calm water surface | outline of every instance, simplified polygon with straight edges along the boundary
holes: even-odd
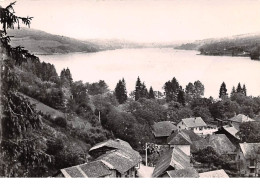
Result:
[[[260,62],[250,60],[249,58],[239,57],[215,56],[208,56],[196,55],[199,53],[195,51],[188,51],[169,49],[150,48],[148,49],[124,49],[92,53],[78,53],[59,55],[51,55],[39,56],[42,61],[48,62],[54,64],[59,75],[62,69],[68,67],[72,74],[74,81],[81,80],[84,82],[95,82],[99,80],[105,80],[111,90],[115,90],[114,89],[118,80],[124,77],[126,82],[128,92],[134,90],[137,77],[140,76],[141,80],[144,81],[148,89],[151,85],[156,90],[163,91],[162,88],[165,82],[175,77],[184,88],[189,82],[193,82],[199,80],[205,85],[205,97],[213,96],[214,98],[218,97],[219,89],[222,82],[225,81],[229,94],[233,86],[237,86],[238,82],[245,83],[248,91],[248,95],[259,96],[260,94]]]

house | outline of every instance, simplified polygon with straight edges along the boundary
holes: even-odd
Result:
[[[190,152],[190,146],[192,143],[192,142],[188,135],[183,132],[184,131],[178,131],[180,132],[176,132],[172,134],[172,135],[168,137],[167,142],[170,146],[170,148],[178,148],[183,151],[186,155],[190,156],[191,155]]]
[[[178,170],[174,170],[166,171],[165,175],[162,176],[165,178],[199,178],[199,175],[197,171],[192,167],[188,167],[188,168]]]
[[[199,173],[199,177],[202,178],[229,178],[229,177],[226,172],[222,169],[221,170],[209,171],[210,172]]]
[[[183,130],[183,129],[195,131],[193,132],[199,135],[202,136],[203,136],[214,133],[216,130],[217,132],[217,127],[208,126],[203,120],[201,117],[197,117],[193,118],[186,118],[181,120],[177,125],[178,130]]]
[[[62,176],[67,177],[113,177],[134,178],[136,175],[136,170],[140,165],[142,158],[138,152],[132,149],[132,147],[126,142],[117,138],[116,140],[111,140],[105,141],[96,145],[91,148],[89,153],[95,158],[95,160],[81,165],[75,166],[69,168],[61,169]]]
[[[173,132],[177,130],[177,128],[174,124],[176,123],[169,121],[164,121],[155,123],[154,124],[152,127],[152,132],[156,140],[156,143],[159,144],[167,144],[167,139]]]
[[[237,160],[238,168],[239,172],[241,176],[259,176],[260,172],[260,143],[240,143],[239,146],[239,151],[238,149],[236,160]]]
[[[239,130],[237,129],[233,126],[226,125],[221,127],[220,127],[217,132],[214,133],[217,134],[225,134],[226,136],[232,143],[234,145],[238,148],[239,147],[240,139],[238,135],[237,134]]]
[[[128,149],[135,151],[136,150],[133,150],[129,143],[120,139],[116,139],[114,140],[110,139],[103,142],[99,143],[95,145],[89,150],[89,154],[94,158],[96,158],[104,154],[109,151],[119,149],[123,150]]]
[[[164,154],[158,161],[153,172],[152,177],[163,177],[167,171],[173,170],[177,170],[184,169],[190,167],[190,157],[183,152],[183,151],[178,148],[172,148],[174,149],[170,149],[166,152]]]
[[[107,167],[102,161],[94,161],[92,162],[91,162],[75,166],[63,169],[61,169],[61,177],[70,178],[92,178],[109,177],[113,177],[113,174],[115,171],[114,172]]]
[[[249,117],[242,114],[239,114],[235,116],[234,117],[229,119],[228,122],[229,120],[230,125],[234,126],[235,128],[239,130],[240,124],[244,122],[253,122],[256,120],[249,118]]]

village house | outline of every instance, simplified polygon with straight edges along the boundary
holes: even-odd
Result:
[[[166,173],[167,171],[184,169],[190,167],[190,157],[183,152],[183,151],[178,148],[172,148],[174,149],[170,149],[161,156],[157,163],[153,172],[152,177],[163,177]]]
[[[253,122],[256,120],[249,118],[249,117],[242,114],[239,114],[237,115],[232,118],[231,118],[228,120],[230,125],[234,127],[238,130],[239,130],[240,124],[246,122]]]
[[[232,143],[234,145],[238,148],[239,147],[240,139],[238,135],[237,134],[239,130],[234,127],[229,125],[225,125],[225,126],[220,127],[217,132],[214,133],[217,134],[222,134],[226,135],[226,136]]]
[[[213,127],[206,124],[201,117],[196,117],[194,118],[186,118],[181,120],[177,125],[178,130],[186,129],[187,130],[191,130],[195,132],[193,133],[199,134],[197,135],[203,136],[207,135],[212,134],[216,131],[217,131],[217,127]]]
[[[239,172],[241,176],[245,176],[247,177],[252,176],[250,177],[255,177],[259,176],[260,172],[260,143],[240,143],[239,146],[240,146],[238,152],[237,151],[237,156],[236,158]]]
[[[229,178],[229,177],[226,172],[222,169],[220,170],[211,171],[207,172],[199,173],[199,177],[202,178]]]
[[[171,134],[177,130],[177,128],[174,124],[176,123],[169,121],[164,121],[155,123],[154,124],[152,127],[152,132],[155,138],[157,144],[162,145],[166,145],[167,143],[167,139]]]
[[[96,145],[91,148],[89,154],[96,160],[81,165],[75,166],[69,168],[61,169],[62,176],[65,177],[110,177],[115,178],[113,177],[128,178],[134,178],[136,175],[136,169],[139,168],[142,159],[140,155],[137,151],[133,150],[131,146],[126,142],[117,138],[116,140],[108,140],[103,142]]]
[[[168,137],[167,141],[170,146],[170,148],[178,148],[183,151],[186,155],[190,156],[191,154],[190,150],[190,146],[192,143],[192,142],[188,135],[186,134],[182,131],[179,131],[174,133]]]
[[[163,176],[163,178],[199,178],[199,174],[193,167],[189,167],[187,168],[178,170],[174,170],[166,171],[166,172]]]

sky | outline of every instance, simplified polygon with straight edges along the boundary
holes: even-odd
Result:
[[[105,1],[99,0],[17,0],[15,7],[16,14],[20,16],[30,16],[34,17],[30,28],[39,29],[51,33],[81,39],[122,39],[140,42],[168,42],[186,40],[190,41],[208,38],[229,36],[250,33],[260,33],[260,0],[107,0]],[[4,7],[15,0],[0,0],[0,5]]]

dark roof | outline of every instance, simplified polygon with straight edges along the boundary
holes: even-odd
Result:
[[[222,169],[221,170],[209,171],[210,172],[199,173],[200,178],[229,178],[229,177],[226,172]]]
[[[216,135],[211,135],[207,138],[209,146],[210,146],[215,149],[216,152],[220,154],[231,153],[233,153],[236,149],[236,148],[232,143],[227,137],[225,134],[214,134]]]
[[[203,138],[202,139],[195,141],[192,142],[191,148],[191,152],[193,153],[203,149],[207,147],[208,145],[209,147],[209,144],[207,140]]]
[[[138,152],[128,149],[129,150],[124,150],[116,149],[118,150],[113,150],[103,155],[96,159],[102,161],[103,163],[111,169],[114,169],[123,174],[124,173],[133,167],[140,163],[141,159],[142,159]]]
[[[168,121],[164,121],[155,123],[154,124],[152,127],[153,129],[152,131],[155,137],[163,137],[167,136],[167,137],[175,130],[177,130],[177,128],[174,124],[174,122]]]
[[[103,142],[97,144],[92,147],[89,151],[91,154],[91,152],[96,150],[101,149],[104,147],[108,147],[114,149],[132,149],[132,148],[128,142],[127,144],[127,142],[120,139],[116,139],[114,140],[108,139],[110,140],[107,140]]]
[[[170,178],[199,178],[199,174],[198,173],[194,168],[190,167],[187,168],[178,170],[175,170],[167,171],[167,175],[168,174]]]
[[[170,167],[172,167],[177,170],[182,169],[189,167],[190,167],[190,158],[182,151],[178,148],[173,148],[166,152],[165,153],[158,161],[153,172],[152,176],[154,177],[158,177],[165,173]]]
[[[103,162],[99,161],[95,161],[87,163],[84,164],[71,167],[63,169],[61,169],[62,174],[66,177],[76,178],[79,177],[90,177],[94,178],[103,177],[111,174],[111,172],[109,169]]]
[[[192,142],[189,137],[188,135],[181,131],[173,133],[170,137],[169,136],[167,140],[168,144],[175,145],[191,145],[192,143]]]
[[[243,122],[249,122],[256,121],[252,119],[247,116],[246,116],[242,114],[239,114],[235,116],[234,117],[229,119],[231,121],[242,123]]]
[[[241,150],[243,154],[246,159],[255,158],[257,154],[260,154],[260,143],[240,143],[239,145]]]

